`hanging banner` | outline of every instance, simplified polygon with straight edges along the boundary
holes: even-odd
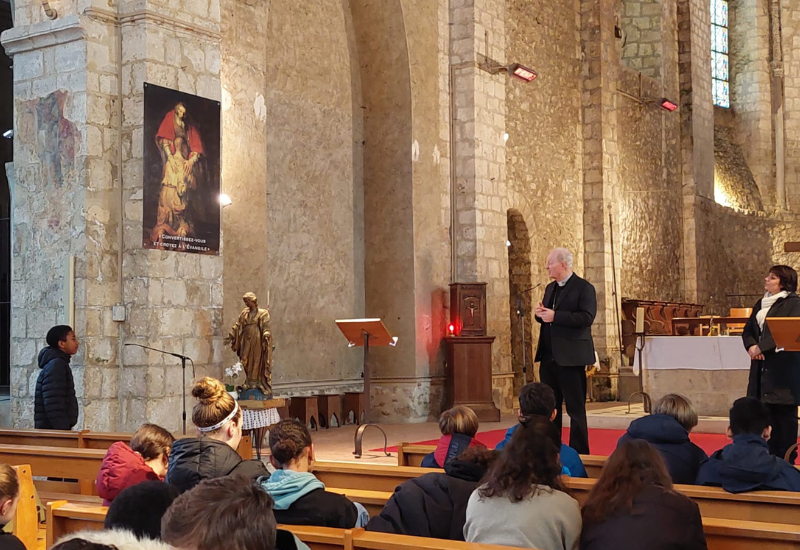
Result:
[[[218,201],[220,192],[220,102],[145,83],[144,87],[143,172],[143,248],[215,255],[219,253],[220,235],[220,206]]]

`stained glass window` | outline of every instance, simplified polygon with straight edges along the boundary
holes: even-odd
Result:
[[[715,105],[726,108],[730,107],[729,82],[728,30],[728,0],[710,0],[711,22],[711,54],[712,88],[713,101]]]

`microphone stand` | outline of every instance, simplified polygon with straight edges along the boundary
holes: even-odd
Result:
[[[187,359],[191,360],[189,357],[179,354],[162,350],[139,344],[133,343],[125,343],[124,346],[133,346],[171,356],[181,359],[182,377],[183,382],[182,397],[182,431],[183,435],[186,435],[186,424],[187,420],[186,403],[186,386],[185,382],[186,372],[186,363]]]
[[[543,283],[538,283],[538,284],[530,287],[521,292],[518,296],[517,303],[516,314],[520,324],[520,328],[522,339],[522,355],[523,363],[522,367],[523,379],[523,385],[527,384],[527,367],[526,362],[527,360],[525,334],[525,325],[524,321],[525,317],[525,310],[522,304],[522,297],[527,293],[539,287]]]

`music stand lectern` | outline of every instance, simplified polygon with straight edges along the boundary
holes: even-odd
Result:
[[[373,426],[383,432],[385,443],[384,452],[387,456],[391,456],[386,450],[388,444],[385,431],[371,423],[370,377],[369,362],[369,346],[395,346],[399,338],[391,336],[381,319],[373,318],[371,319],[357,319],[335,320],[337,325],[347,340],[349,347],[363,347],[364,409],[364,423],[360,425],[356,431],[354,444],[355,448],[353,453],[356,458],[360,458],[362,454],[362,443],[363,433],[367,427]],[[356,422],[360,423],[360,411],[356,411]]]
[[[766,321],[776,346],[776,350],[800,352],[800,318],[792,317],[779,317],[771,318],[767,317]]]

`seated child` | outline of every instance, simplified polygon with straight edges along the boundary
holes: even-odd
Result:
[[[126,530],[132,532],[137,538],[157,540],[161,539],[161,523],[163,516],[180,493],[173,485],[159,481],[146,481],[124,489],[114,500],[107,511],[103,527],[108,530]]]
[[[457,406],[442,413],[439,418],[439,425],[442,435],[434,452],[424,457],[420,465],[425,468],[442,468],[469,447],[484,447],[481,443],[474,439],[477,433],[479,425],[477,416],[473,410],[465,406]]]
[[[170,450],[175,438],[165,429],[153,424],[145,423],[134,434],[130,442],[130,446],[122,442],[115,442],[109,449],[102,462],[96,481],[98,495],[103,498],[103,505],[109,506],[119,493],[126,488],[148,480],[161,481],[166,475]]]
[[[13,467],[7,464],[0,464],[0,522],[3,526],[9,523],[14,517],[20,498],[20,487],[18,478],[16,472]],[[25,550],[23,543],[13,534],[0,530],[0,550]]]
[[[691,402],[686,398],[677,394],[667,394],[655,402],[651,414],[632,421],[626,433],[618,440],[618,446],[630,439],[643,439],[657,449],[665,462],[673,483],[680,484],[694,484],[700,465],[708,459],[706,452],[689,440],[689,434],[698,422],[698,415]]]
[[[379,515],[370,519],[367,530],[388,533],[463,541],[464,537],[463,530],[466,520],[466,511],[469,498],[500,453],[483,447],[470,447],[457,457],[445,465],[445,473],[430,473],[408,480],[397,487]]]
[[[518,416],[543,416],[552,421],[556,415],[556,399],[553,390],[547,384],[533,382],[525,385],[520,392],[519,399],[520,407]],[[561,442],[560,449],[560,459],[562,466],[562,474],[574,477],[588,478],[588,475],[578,453],[572,448]],[[496,446],[496,450],[501,450],[509,443],[514,432],[520,427],[519,422],[507,430],[504,440]]]
[[[273,511],[273,499],[247,476],[231,475],[202,481],[192,489],[182,494],[173,504],[165,515],[162,524],[162,538],[174,550],[308,550],[310,549],[290,532],[276,528],[276,521]]]
[[[800,491],[800,471],[783,459],[770,454],[767,442],[771,434],[770,415],[767,406],[756,398],[744,397],[736,400],[730,410],[728,436],[733,442],[710,456],[708,461],[701,466],[696,481],[698,485],[720,486],[728,492],[737,493],[760,490],[775,490]]]
[[[310,472],[310,466],[314,458],[314,449],[309,431],[305,425],[294,419],[284,419],[271,428],[269,433],[270,461],[277,470],[267,478],[260,478],[261,487],[274,498],[274,515],[277,522],[283,524],[307,525],[342,528],[364,527],[369,517],[363,507],[359,507],[342,495],[325,491],[325,485]]]

